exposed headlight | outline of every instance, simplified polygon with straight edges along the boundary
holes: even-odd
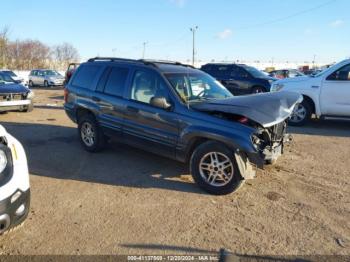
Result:
[[[2,150],[0,150],[0,173],[2,173],[5,169],[7,166],[7,158],[6,153]]]
[[[277,83],[275,84],[273,84],[271,88],[272,93],[273,92],[279,91],[285,86],[283,84]]]
[[[27,98],[30,99],[32,99],[34,97],[34,93],[35,92],[31,91],[27,94]]]

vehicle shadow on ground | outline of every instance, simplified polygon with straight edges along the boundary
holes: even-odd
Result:
[[[177,246],[158,244],[122,244],[119,246],[129,249],[155,250],[170,251],[178,252],[182,252],[192,254],[218,254],[218,251],[207,250],[198,248],[182,246]]]
[[[289,126],[288,128],[288,132],[294,134],[314,135],[319,136],[327,136],[346,137],[350,137],[350,121],[348,120],[330,120],[326,119],[328,120],[314,120],[309,122],[309,123],[302,127],[293,127]]]
[[[94,154],[86,152],[80,145],[76,128],[44,124],[14,123],[6,122],[1,124],[15,137],[21,142],[26,151],[30,173],[34,175],[60,179],[73,180],[96,183],[127,187],[144,188],[155,188],[185,192],[200,194],[205,194],[194,183],[188,173],[188,169],[184,164],[127,146],[119,144],[115,142],[110,143],[104,151],[99,153]]]

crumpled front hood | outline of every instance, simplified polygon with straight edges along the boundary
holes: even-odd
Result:
[[[228,113],[243,116],[258,123],[264,127],[269,127],[286,120],[291,114],[296,104],[302,102],[302,97],[299,93],[280,91],[282,92],[267,93],[244,96],[238,96],[226,99],[216,100],[210,100],[198,103],[193,103],[190,108],[205,112],[217,112]]]
[[[0,94],[17,93],[26,93],[30,91],[27,88],[20,84],[0,84]]]

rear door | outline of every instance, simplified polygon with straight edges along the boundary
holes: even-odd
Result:
[[[129,80],[130,69],[126,66],[110,66],[105,69],[97,85],[96,92],[92,99],[99,107],[99,121],[101,126],[104,127],[107,133],[113,130],[113,134],[122,135],[123,119],[126,107],[126,102],[124,98],[123,98],[126,86]]]
[[[322,114],[326,115],[343,116],[350,116],[350,63],[337,70],[331,74],[327,76],[323,82],[321,90],[320,100],[321,106],[321,110]]]
[[[228,84],[227,84],[229,89],[232,89],[234,94],[236,95],[240,95],[247,94],[251,92],[250,88],[251,88],[251,78],[249,73],[248,73],[243,69],[238,66],[233,65],[231,68],[229,78]]]
[[[125,119],[123,130],[123,134],[124,138],[127,143],[152,152],[173,158],[175,157],[175,150],[178,137],[178,121],[177,114],[171,110],[167,110],[152,106],[150,103],[151,97],[165,97],[171,104],[171,100],[168,87],[164,80],[159,74],[152,70],[146,69],[137,69],[133,74],[133,78],[128,93],[128,104],[126,108]]]

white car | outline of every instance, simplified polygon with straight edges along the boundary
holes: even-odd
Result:
[[[318,117],[350,117],[350,58],[334,65],[331,67],[314,76],[307,76],[285,79],[277,81],[271,86],[271,92],[281,91],[279,90],[296,92],[304,96],[303,103],[297,104],[289,121],[291,125],[302,126],[311,119],[312,114],[314,114]]]
[[[26,156],[25,152],[21,144],[16,139],[6,132],[5,128],[0,125],[0,234],[22,223],[26,218],[28,214],[30,205],[30,192],[29,175]]]

